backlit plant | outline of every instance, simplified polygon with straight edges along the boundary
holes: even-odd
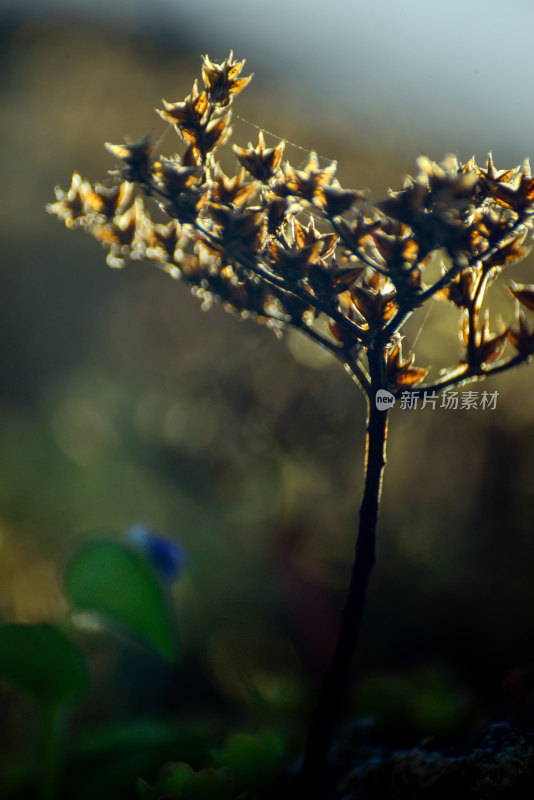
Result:
[[[235,175],[224,174],[216,153],[232,137],[231,108],[235,96],[245,88],[252,76],[240,77],[245,61],[235,61],[232,53],[222,63],[203,58],[201,87],[197,81],[183,102],[164,102],[158,114],[174,127],[183,145],[182,155],[160,156],[149,139],[105,146],[119,163],[113,185],[90,184],[76,173],[68,190],[56,189],[57,200],[47,208],[70,228],[86,230],[105,246],[110,267],[122,267],[128,258],[149,258],[173,278],[181,278],[206,306],[218,300],[231,312],[281,330],[296,328],[339,360],[367,398],[365,481],[353,572],[337,645],[310,730],[303,769],[310,786],[320,776],[325,764],[357,640],[369,577],[375,560],[375,539],[386,450],[388,412],[394,398],[435,398],[440,392],[508,370],[529,360],[534,352],[534,328],[523,312],[534,309],[534,285],[510,285],[516,308],[515,318],[507,323],[493,316],[485,303],[489,288],[502,271],[528,254],[527,237],[534,225],[534,182],[527,162],[513,170],[497,171],[490,157],[484,167],[449,156],[440,165],[424,157],[417,160],[418,174],[380,202],[370,202],[363,192],[344,189],[336,177],[336,162],[322,168],[314,152],[303,169],[296,169],[284,160],[284,142],[268,148],[261,132],[256,145],[232,146],[239,167]],[[461,350],[458,360],[429,381],[429,368],[415,364],[415,353],[402,351],[402,328],[418,308],[436,299],[455,305]],[[144,201],[160,208],[166,222],[153,220]]]

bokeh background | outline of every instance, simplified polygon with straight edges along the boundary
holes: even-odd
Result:
[[[286,156],[296,167],[306,162],[308,148],[338,162],[341,183],[382,197],[388,186],[399,187],[421,152],[438,159],[451,151],[483,161],[491,148],[498,167],[511,167],[533,153],[530,49],[534,12],[529,2],[382,2],[233,2],[164,0],[18,3],[0,3],[0,154],[2,175],[0,365],[0,617],[6,621],[31,622],[63,619],[60,566],[68,554],[98,530],[115,537],[137,520],[165,533],[187,550],[187,569],[174,587],[184,656],[171,690],[153,663],[96,638],[89,645],[97,689],[80,715],[79,725],[165,713],[219,714],[248,720],[306,718],[315,685],[328,661],[350,568],[362,478],[365,403],[341,369],[295,334],[278,341],[269,330],[233,319],[217,306],[206,314],[184,288],[145,262],[110,271],[97,242],[64,228],[44,211],[56,185],[68,186],[73,170],[92,180],[103,179],[112,165],[102,143],[154,132],[164,153],[180,151],[180,143],[152,111],[162,98],[180,101],[189,91],[204,52],[222,60],[232,48],[256,77],[235,105],[234,141],[244,145],[264,127],[269,145],[286,139]],[[534,584],[533,519],[534,373],[527,368],[498,377],[486,388],[500,391],[496,411],[393,410],[376,571],[372,583],[357,669],[361,688],[350,701],[357,717],[400,725],[414,737],[497,716],[528,718],[532,691]],[[418,364],[441,366],[458,354],[456,314],[435,304],[418,340]],[[24,712],[5,686],[1,738],[9,750],[24,741]],[[510,319],[514,308],[503,283],[492,288],[495,307]],[[512,271],[518,281],[533,282],[532,257]]]

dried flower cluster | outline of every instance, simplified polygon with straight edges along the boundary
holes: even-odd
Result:
[[[222,64],[203,58],[201,90],[197,80],[184,102],[164,103],[158,114],[172,125],[186,145],[182,156],[155,156],[150,139],[105,146],[120,163],[115,186],[92,185],[75,173],[69,190],[56,189],[57,201],[47,207],[70,227],[81,227],[107,247],[109,266],[120,267],[128,257],[152,259],[173,277],[182,276],[206,305],[218,299],[230,310],[280,328],[291,326],[305,332],[341,360],[367,392],[378,387],[397,393],[410,386],[434,391],[526,361],[534,351],[534,329],[525,319],[522,308],[534,310],[534,286],[511,286],[518,308],[515,324],[491,322],[487,311],[480,315],[485,291],[502,269],[527,254],[526,233],[533,227],[534,185],[528,163],[510,171],[496,171],[490,157],[484,170],[473,159],[463,165],[451,156],[439,165],[421,156],[417,175],[383,201],[371,204],[360,191],[345,190],[335,177],[336,162],[322,169],[314,152],[303,170],[296,169],[283,160],[284,143],[268,148],[260,132],[257,145],[232,147],[241,169],[232,177],[224,174],[215,153],[232,135],[230,106],[252,77],[239,77],[245,61],[234,61],[232,52]],[[464,349],[459,362],[428,387],[421,385],[429,369],[414,366],[414,353],[404,359],[397,333],[414,310],[434,296],[452,302],[462,311],[460,333]],[[436,252],[442,254],[442,277],[427,284],[424,271]],[[370,349],[384,352],[382,375],[373,377],[366,358]],[[151,219],[141,195],[154,199],[169,221],[161,224]]]
[[[240,169],[234,176],[225,175],[215,154],[231,137],[231,104],[252,77],[240,77],[245,61],[234,61],[232,52],[221,64],[203,58],[201,89],[196,80],[184,102],[164,103],[158,114],[173,125],[184,145],[182,156],[158,157],[149,138],[106,147],[120,164],[112,186],[92,185],[75,173],[69,190],[56,189],[57,201],[47,207],[70,228],[83,228],[107,248],[110,267],[122,267],[127,258],[149,258],[173,277],[181,277],[208,307],[215,298],[237,315],[254,318],[279,330],[293,326],[324,347],[342,362],[369,398],[364,492],[360,512],[356,557],[336,651],[319,698],[304,757],[303,775],[309,796],[317,797],[337,715],[341,707],[364,608],[367,584],[375,561],[375,540],[386,451],[388,411],[373,401],[378,392],[434,392],[509,369],[530,359],[534,353],[534,326],[525,319],[525,311],[534,311],[534,285],[510,284],[517,315],[509,324],[491,318],[484,296],[494,280],[508,266],[521,260],[528,252],[527,237],[534,227],[534,183],[528,163],[508,171],[496,171],[490,156],[485,168],[449,157],[441,165],[420,157],[417,175],[383,201],[371,203],[362,192],[344,189],[336,178],[336,162],[322,168],[314,152],[302,170],[283,160],[284,142],[269,148],[260,132],[257,145],[232,147]],[[458,307],[459,361],[441,372],[436,381],[424,383],[430,368],[415,365],[414,352],[403,355],[401,329],[413,312],[434,297]],[[166,222],[153,221],[142,197],[156,203]]]

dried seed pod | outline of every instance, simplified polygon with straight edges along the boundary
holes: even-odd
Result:
[[[414,352],[403,359],[398,339],[400,328],[416,308],[434,296],[445,298],[462,310],[461,336],[466,352],[465,359],[442,374],[447,387],[467,377],[479,377],[529,358],[534,351],[533,334],[520,312],[514,328],[499,323],[496,334],[490,332],[487,311],[479,327],[480,312],[490,283],[503,268],[520,261],[530,250],[526,237],[534,226],[534,186],[528,162],[512,170],[497,171],[490,156],[484,170],[472,159],[463,164],[451,155],[439,164],[423,156],[417,160],[418,172],[384,200],[373,204],[364,200],[364,192],[344,189],[336,177],[336,161],[323,168],[315,151],[301,170],[282,162],[284,142],[268,148],[262,131],[255,146],[233,148],[241,169],[234,175],[224,173],[214,153],[232,136],[230,104],[252,77],[240,77],[245,61],[235,61],[232,51],[223,62],[202,58],[202,89],[197,80],[183,102],[164,102],[158,114],[174,126],[185,146],[181,155],[152,159],[150,137],[105,146],[120,163],[116,185],[91,184],[75,174],[68,190],[56,189],[56,201],[46,208],[71,227],[80,226],[107,247],[110,266],[122,266],[125,258],[149,257],[174,278],[181,274],[206,305],[219,298],[230,310],[281,326],[292,324],[332,351],[358,376],[362,386],[369,388],[364,367],[365,356],[382,352],[384,374],[394,390],[421,384],[428,370],[414,366]],[[510,292],[521,306],[534,311],[534,285],[513,284]],[[133,185],[168,217],[166,224],[152,222]],[[436,250],[450,257],[450,264],[436,281],[428,267]],[[517,350],[517,355],[504,362],[506,342]],[[304,221],[302,211],[311,206],[314,216]],[[332,338],[324,335],[326,322]]]

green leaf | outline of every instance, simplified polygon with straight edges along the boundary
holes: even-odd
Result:
[[[44,624],[30,625],[6,624],[0,626],[0,676],[26,694],[35,697],[55,707],[68,707],[77,702],[89,687],[90,679],[83,655],[79,648],[58,629],[50,625]]]
[[[208,768],[195,773],[185,785],[181,797],[185,800],[230,800],[233,795],[230,777],[226,769],[216,770],[212,768]]]
[[[171,607],[164,589],[152,567],[141,555],[118,543],[99,541],[88,544],[67,564],[64,574],[64,586],[68,598],[75,608],[86,611],[96,613],[155,650],[166,660],[175,660],[177,653],[177,631]]]
[[[154,790],[148,783],[148,782],[141,778],[138,778],[136,785],[136,789],[139,800],[156,800],[156,794]]]
[[[186,783],[191,779],[194,774],[194,770],[186,763],[179,762],[177,763],[167,763],[161,770],[158,777],[157,788],[159,793],[177,798],[183,797],[183,790]]]
[[[236,733],[229,737],[224,748],[213,753],[214,758],[217,764],[223,764],[229,767],[235,782],[237,790],[258,791],[272,783],[282,770],[285,752],[284,744],[281,737],[270,731],[263,734],[257,735],[245,733]]]

